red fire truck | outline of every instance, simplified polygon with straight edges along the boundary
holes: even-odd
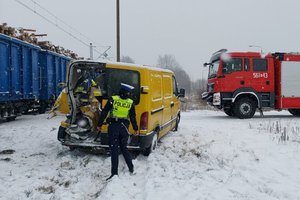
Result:
[[[202,99],[205,99],[211,105],[222,110],[229,116],[234,116],[243,119],[248,118],[252,118],[257,109],[262,113],[263,108],[269,108],[279,110],[288,110],[293,116],[300,116],[300,53],[272,53],[264,55],[258,52],[228,52],[224,48],[212,55],[210,62],[203,65],[209,67],[207,89],[202,95]]]

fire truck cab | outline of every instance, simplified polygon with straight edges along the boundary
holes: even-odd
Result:
[[[202,94],[202,99],[206,99],[209,104],[224,111],[228,116],[235,116],[242,119],[247,118],[252,118],[257,108],[262,111],[263,108],[268,108],[280,110],[287,109],[294,115],[300,115],[300,87],[299,89],[300,80],[299,76],[300,72],[300,54],[284,53],[276,53],[264,55],[258,52],[232,52],[228,53],[224,48],[212,55],[210,62],[203,65],[209,66],[208,75],[207,91]]]

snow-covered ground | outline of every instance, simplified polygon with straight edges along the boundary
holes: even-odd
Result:
[[[97,199],[106,200],[161,200],[165,199],[180,200],[186,199],[191,200],[215,200],[238,199],[261,200],[286,199],[293,200],[300,199],[300,118],[294,118],[287,112],[268,112],[263,119],[257,114],[253,119],[245,120],[230,118],[221,112],[211,111],[182,112],[182,119],[178,132],[172,132],[162,139],[156,151],[148,157],[140,155],[134,160],[136,174],[131,176],[121,155],[120,157],[119,176],[114,178],[109,182],[104,181],[110,174],[110,157],[103,155],[94,155],[76,150],[71,152],[56,141],[57,128],[62,117],[57,117],[51,120],[47,120],[47,115],[21,116],[16,121],[5,123],[0,123],[0,199],[32,199],[41,200],[45,199],[58,200],[76,199],[81,200]]]

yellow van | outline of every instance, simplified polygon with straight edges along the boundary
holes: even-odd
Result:
[[[64,91],[68,98],[60,98],[68,100],[69,113],[66,120],[62,122],[58,132],[58,138],[63,144],[71,148],[82,147],[92,147],[98,149],[108,149],[108,143],[107,124],[103,124],[101,132],[97,132],[97,125],[102,108],[104,107],[109,97],[118,94],[120,87],[120,83],[128,84],[134,87],[132,98],[136,107],[136,116],[139,128],[139,136],[130,135],[128,142],[128,148],[142,151],[145,155],[149,155],[155,148],[158,140],[171,130],[177,131],[180,120],[180,97],[184,97],[185,89],[178,90],[175,76],[173,72],[169,70],[139,65],[123,63],[109,63],[89,61],[74,61],[68,66],[66,87]],[[96,82],[98,88],[101,92],[100,104],[98,109],[94,107],[87,101],[83,101],[83,99],[88,99],[91,85],[91,81]],[[129,133],[134,133],[131,124],[129,128]],[[63,106],[59,108],[67,110]]]

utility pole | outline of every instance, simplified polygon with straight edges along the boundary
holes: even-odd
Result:
[[[120,62],[120,9],[119,2],[120,4],[119,0],[116,0],[116,42],[117,58],[117,62]]]
[[[90,45],[90,58],[88,59],[93,60],[93,46],[91,42]]]

